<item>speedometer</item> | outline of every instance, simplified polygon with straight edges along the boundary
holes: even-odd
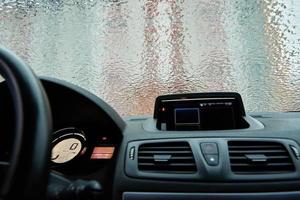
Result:
[[[74,159],[78,156],[83,154],[84,152],[84,148],[86,140],[84,133],[80,130],[76,128],[66,128],[57,131],[53,134],[54,138],[52,144],[52,154],[51,159],[53,163],[55,163],[60,164],[69,162]]]

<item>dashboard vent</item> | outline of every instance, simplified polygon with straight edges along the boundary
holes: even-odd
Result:
[[[280,143],[276,142],[262,141],[229,141],[228,143],[230,160],[231,168],[234,173],[239,174],[263,174],[282,173],[286,173],[293,172],[295,169],[294,165],[289,153],[285,147]]]
[[[161,173],[193,173],[197,171],[195,162],[191,148],[188,142],[167,142],[163,143],[152,143],[144,144],[139,147],[138,156],[138,166],[139,170],[143,171]]]

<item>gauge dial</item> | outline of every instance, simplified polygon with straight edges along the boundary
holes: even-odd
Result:
[[[54,139],[52,143],[52,154],[51,159],[53,163],[59,164],[66,163],[72,160],[83,153],[83,151],[86,139],[83,132],[78,129],[74,128],[65,128],[67,129],[62,129],[54,133]]]
[[[75,138],[70,138],[61,141],[55,145],[52,149],[52,159],[51,157],[52,162],[57,163],[65,163],[73,159],[80,153],[82,148],[82,144],[81,141]]]

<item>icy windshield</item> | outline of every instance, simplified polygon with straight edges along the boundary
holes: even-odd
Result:
[[[38,75],[54,77],[71,82],[92,92],[113,106],[119,114],[126,115],[152,114],[155,97],[162,94],[192,92],[234,91],[241,93],[247,111],[285,111],[300,110],[300,0],[148,0],[129,0],[125,1],[117,0],[0,0],[0,43],[13,51],[26,61]]]

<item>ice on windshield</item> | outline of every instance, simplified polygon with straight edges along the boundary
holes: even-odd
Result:
[[[0,0],[0,43],[14,51],[26,61],[38,75],[49,76],[66,80],[89,90],[109,103],[122,115],[151,114],[156,95],[171,93],[226,91],[235,91],[241,93],[247,111],[279,111],[300,110],[300,1],[296,0],[176,0],[152,0],[146,1],[130,0],[126,1],[109,0]]]

